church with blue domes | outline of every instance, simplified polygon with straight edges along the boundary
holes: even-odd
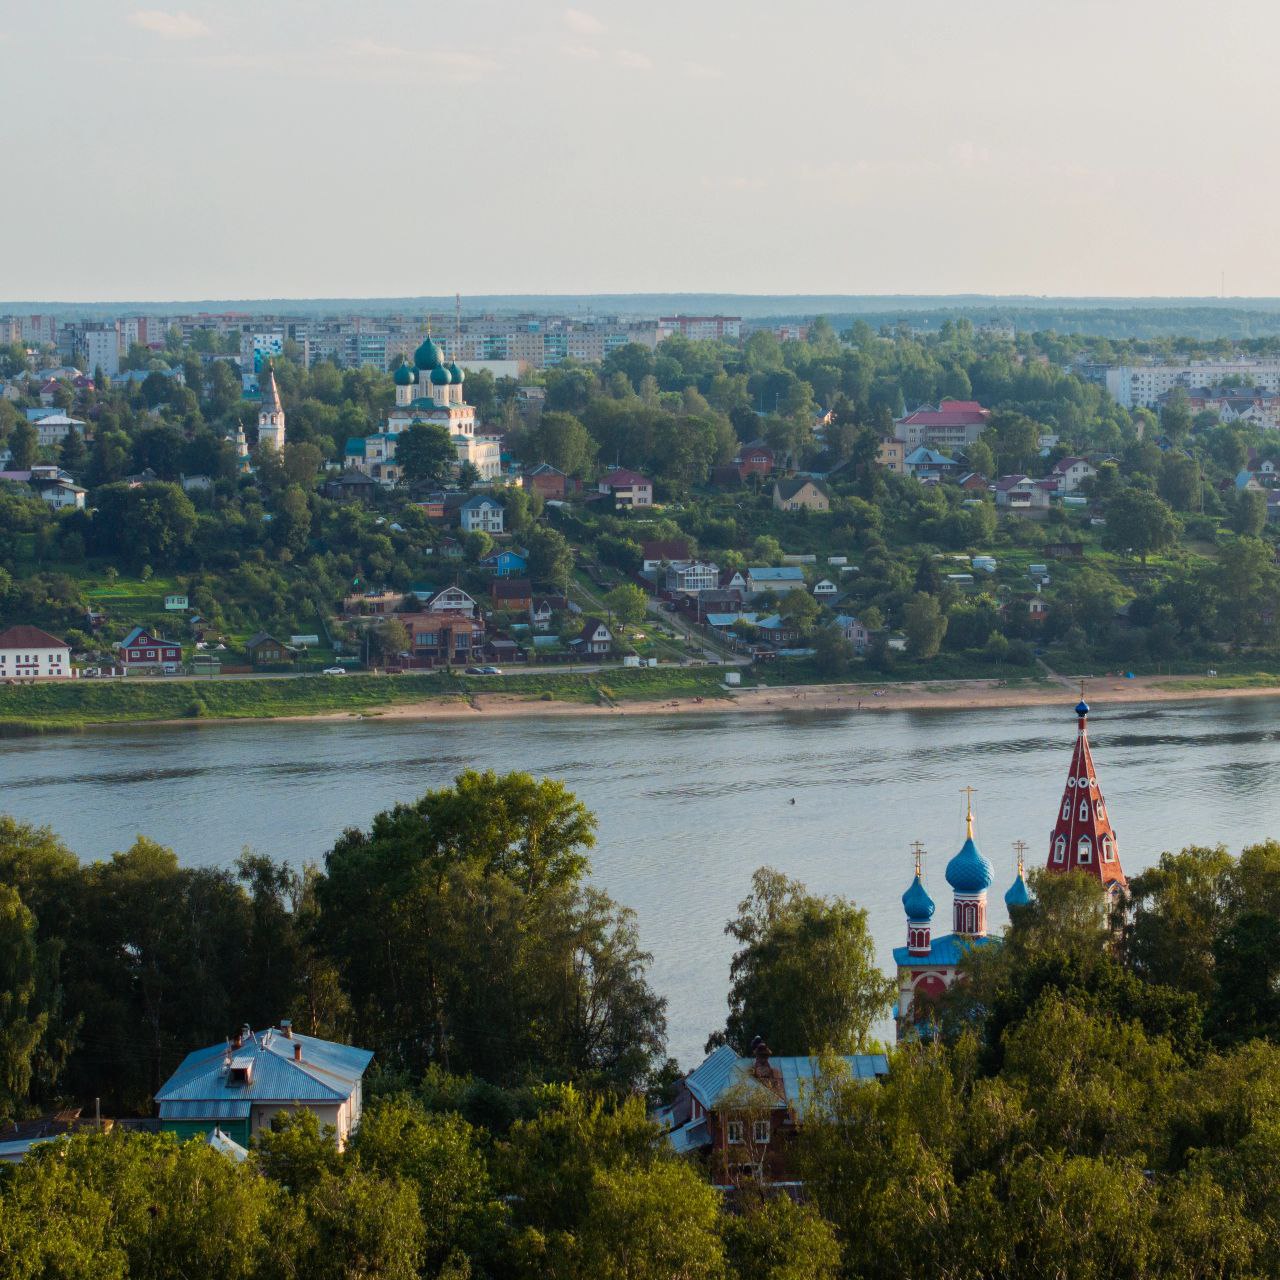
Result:
[[[961,960],[968,950],[1000,943],[987,932],[987,895],[994,881],[994,869],[975,842],[972,788],[966,788],[966,840],[945,867],[945,878],[952,891],[952,930],[938,937],[932,931],[936,906],[923,881],[921,847],[917,842],[914,878],[902,898],[907,928],[907,944],[893,949],[898,978],[896,1017],[898,1039],[905,1038],[930,1019],[931,1008],[959,977]],[[1087,736],[1088,705],[1083,700],[1073,709],[1079,723],[1065,798],[1052,834],[1047,872],[1086,871],[1099,879],[1114,901],[1119,899],[1128,887],[1119,860],[1116,837],[1101,796]],[[1020,845],[1016,877],[1003,897],[1009,911],[1031,902]]]

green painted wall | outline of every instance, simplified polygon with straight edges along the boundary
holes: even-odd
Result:
[[[190,1120],[178,1121],[174,1120],[162,1121],[161,1127],[162,1131],[173,1132],[182,1140],[194,1137],[204,1137],[216,1127],[240,1145],[248,1147],[250,1139],[250,1123],[248,1118],[236,1120],[206,1121]]]

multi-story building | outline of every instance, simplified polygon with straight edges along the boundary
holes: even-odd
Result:
[[[27,625],[17,625],[0,632],[0,679],[72,678],[75,674],[70,661],[70,648],[67,643],[36,627]]]
[[[677,316],[662,317],[658,322],[657,329],[658,340],[677,334],[691,340],[737,340],[741,334],[741,317],[719,316]]]
[[[1220,386],[1227,379],[1244,379],[1249,388],[1259,388],[1268,393],[1280,393],[1280,359],[1262,360],[1237,359],[1218,361],[1191,361],[1184,363],[1112,366],[1106,369],[1104,383],[1109,394],[1124,408],[1157,408],[1162,397],[1179,385],[1189,390],[1205,386]]]
[[[962,449],[976,441],[985,429],[990,417],[990,411],[975,401],[956,401],[943,401],[938,406],[925,406],[895,421],[895,437],[903,442],[909,452],[922,445],[931,449],[944,450]]]
[[[108,378],[119,373],[119,339],[115,323],[87,326],[81,336],[81,345],[84,367],[89,371],[101,370]]]

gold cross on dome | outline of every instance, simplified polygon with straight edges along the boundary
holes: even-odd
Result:
[[[963,794],[966,794],[966,831],[967,837],[971,838],[973,834],[973,824],[972,795],[976,793],[976,789],[971,786],[967,786],[960,789]]]
[[[1024,858],[1025,852],[1028,846],[1026,842],[1022,840],[1017,840],[1012,844],[1017,856],[1017,868],[1018,876],[1021,877],[1024,871]]]
[[[914,868],[916,877],[921,877],[922,859],[926,851],[922,843],[918,840],[911,843],[910,847],[914,856]]]

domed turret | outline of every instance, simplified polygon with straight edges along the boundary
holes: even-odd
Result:
[[[956,935],[972,939],[986,937],[986,895],[994,877],[992,865],[980,852],[974,840],[974,820],[971,801],[973,788],[965,787],[968,797],[966,817],[966,839],[958,853],[951,859],[946,868],[945,878],[953,890],[953,930]]]
[[[414,364],[418,370],[433,370],[441,366],[441,352],[429,335],[414,353]]]
[[[465,376],[464,371],[460,368],[456,362],[451,362],[447,367],[454,385],[463,383]]]
[[[994,874],[992,865],[978,849],[970,833],[959,852],[951,859],[946,868],[945,876],[948,883],[955,892],[963,894],[976,894],[985,892],[993,882]]]
[[[1028,905],[1032,899],[1022,872],[1020,868],[1016,879],[1004,895],[1004,900],[1008,908],[1021,907]]]
[[[416,381],[415,372],[413,366],[407,364],[403,364],[394,371],[393,380],[396,386],[412,386]]]
[[[430,370],[430,380],[433,385],[438,386],[446,386],[450,384],[452,380],[449,370],[441,365],[438,364]]]
[[[909,922],[926,922],[931,920],[935,911],[935,903],[926,890],[918,872],[910,887],[902,896],[902,903]]]

